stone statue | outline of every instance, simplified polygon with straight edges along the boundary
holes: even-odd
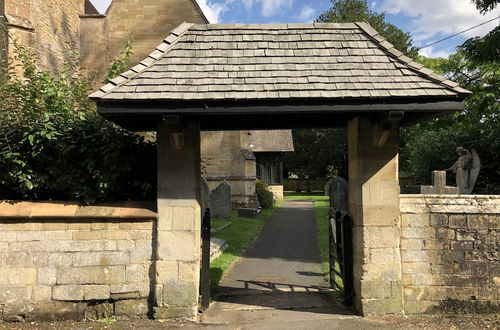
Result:
[[[480,168],[480,160],[476,150],[472,149],[472,152],[462,147],[458,147],[456,151],[459,156],[458,160],[449,168],[444,171],[453,171],[456,175],[456,183],[460,194],[471,194],[476,183]]]

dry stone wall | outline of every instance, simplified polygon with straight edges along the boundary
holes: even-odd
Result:
[[[94,219],[74,217],[52,219],[40,218],[35,215],[22,219],[22,206],[18,217],[0,218],[0,319],[18,321],[34,319],[40,320],[98,318],[114,315],[121,317],[147,316],[152,272],[152,245],[153,219],[124,218],[120,219],[107,217]],[[60,206],[52,208],[52,214],[62,213]],[[33,208],[33,212],[41,212],[40,208]]]
[[[401,195],[401,225],[402,231],[401,244],[402,274],[405,310],[406,314],[446,312],[498,312],[500,308],[500,196],[449,196],[445,197],[437,195]]]

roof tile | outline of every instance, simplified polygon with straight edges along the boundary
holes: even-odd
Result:
[[[239,24],[193,25],[185,23],[174,30],[149,57],[129,71],[114,79],[90,97],[104,99],[142,99],[209,100],[225,98],[238,99],[261,98],[316,98],[418,96],[427,95],[432,96],[468,94],[457,85],[414,62],[397,50],[366,23],[336,23],[243,25]]]

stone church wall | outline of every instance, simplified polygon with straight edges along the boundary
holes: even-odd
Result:
[[[208,22],[194,0],[141,0],[139,6],[137,1],[123,0],[114,0],[105,15],[82,15],[81,47],[82,51],[81,62],[83,68],[96,75],[98,81],[102,80],[106,69],[109,65],[125,48],[128,41],[132,42],[133,53],[130,58],[130,67],[145,59],[161,42],[172,30],[183,22],[203,24]]]
[[[463,196],[415,195],[401,195],[401,227],[402,231],[401,244],[402,274],[405,314],[452,312],[458,313],[469,312],[500,312],[500,196]]]
[[[80,0],[60,0],[56,1],[36,0],[3,0],[4,6],[4,14],[7,25],[9,35],[34,53],[41,68],[47,69],[56,72],[62,69],[65,61],[72,59],[78,60],[80,55],[80,20],[79,15],[84,11],[84,2]],[[14,48],[11,41],[8,50],[11,57],[14,55]]]

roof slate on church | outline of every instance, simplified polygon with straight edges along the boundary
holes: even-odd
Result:
[[[253,130],[249,132],[249,139],[250,149],[255,152],[290,152],[294,151],[293,139],[291,130]]]
[[[198,25],[183,23],[178,27],[141,63],[114,79],[90,97],[100,101],[141,100],[171,100],[200,101],[205,100],[316,99],[393,98],[431,98],[435,97],[462,98],[469,92],[456,83],[436,74],[402,54],[366,23],[260,24],[228,24]]]

